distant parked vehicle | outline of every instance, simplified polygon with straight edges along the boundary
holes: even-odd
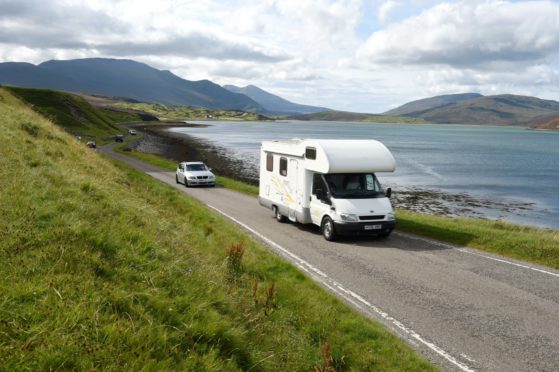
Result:
[[[131,129],[127,132],[131,135],[137,135],[137,134],[136,130]]]
[[[215,186],[215,175],[211,171],[204,163],[200,162],[181,162],[178,166],[176,172],[176,183],[184,183],[186,187],[201,185],[211,186],[211,187]]]
[[[124,140],[124,136],[120,134],[116,134],[118,135],[115,135],[115,142],[123,142]]]
[[[93,141],[88,141],[86,144],[87,147],[95,149],[96,147],[96,143]]]

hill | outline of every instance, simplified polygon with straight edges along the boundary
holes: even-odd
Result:
[[[420,356],[378,324],[362,317],[321,289],[298,271],[241,231],[238,227],[179,191],[122,165],[118,165],[85,146],[18,100],[5,89],[0,89],[0,160],[0,263],[0,363],[5,370],[161,370],[228,371],[325,370],[325,362],[338,370],[400,370],[421,371],[434,369]],[[230,257],[239,250],[243,252],[235,262]]]
[[[304,105],[294,103],[276,95],[270,93],[260,88],[253,85],[249,85],[244,87],[239,87],[232,85],[224,85],[223,87],[231,92],[243,94],[249,97],[261,105],[265,109],[268,114],[279,115],[292,115],[314,113],[326,111],[331,111],[328,108]]]
[[[233,93],[208,80],[194,81],[185,80],[168,71],[159,70],[142,63],[130,60],[95,58],[60,61],[53,60],[36,65],[17,63],[0,63],[0,84],[7,84],[19,86],[56,89],[74,92],[80,92],[108,96],[125,97],[144,102],[237,110],[256,112],[265,111],[260,105],[251,99],[241,94]]]
[[[392,116],[380,114],[374,114],[358,113],[339,111],[326,111],[328,112],[323,112],[308,114],[291,116],[290,119],[298,120],[321,121],[342,121],[363,122],[386,123],[425,123],[424,119],[396,116]]]
[[[555,113],[557,114],[548,115],[536,118],[530,123],[530,127],[537,129],[559,131],[559,113]]]
[[[507,125],[530,126],[534,120],[551,115],[559,114],[559,102],[532,97],[506,94],[507,95],[484,96],[469,98],[463,95],[435,97],[425,100],[426,104],[417,104],[412,102],[390,112],[404,112],[411,117],[421,118],[428,122],[435,123],[492,125]],[[435,107],[409,112],[410,108],[426,107],[430,105]],[[438,102],[441,106],[435,106]]]
[[[436,108],[438,108],[466,100],[482,97],[482,95],[477,93],[466,93],[462,94],[458,94],[442,95],[418,100],[409,102],[397,108],[391,110],[384,113],[385,115],[402,116],[415,116],[419,113]]]
[[[103,109],[98,109],[90,105],[86,100],[79,96],[63,92],[50,90],[28,88],[6,87],[7,90],[28,104],[36,111],[45,117],[56,123],[72,134],[99,140],[103,137],[109,137],[123,130],[115,124],[119,122],[132,121],[158,120],[154,117],[149,115],[107,108]]]

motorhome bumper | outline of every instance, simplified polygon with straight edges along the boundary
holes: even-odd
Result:
[[[371,221],[369,222],[341,223],[334,223],[336,232],[339,234],[356,234],[354,233],[370,234],[381,233],[393,230],[395,226],[396,222],[394,221]]]

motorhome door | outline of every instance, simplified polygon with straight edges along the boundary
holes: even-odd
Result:
[[[310,203],[310,210],[311,218],[313,223],[319,226],[321,225],[323,216],[329,212],[330,208],[330,203],[329,205],[326,198],[327,192],[327,187],[323,180],[322,175],[316,172],[313,176],[313,180],[311,196]]]
[[[296,222],[296,212],[298,208],[300,208],[301,201],[300,199],[298,187],[298,161],[295,159],[290,159],[289,164],[288,178],[289,182],[289,188],[291,196],[288,203],[289,210],[288,217],[291,221]]]

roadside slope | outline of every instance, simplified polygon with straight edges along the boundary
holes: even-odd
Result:
[[[3,126],[0,136],[0,214],[0,336],[0,365],[9,370],[64,369],[283,370],[342,369],[369,370],[430,370],[429,364],[377,324],[363,318],[320,289],[298,271],[273,255],[233,225],[189,197],[125,166],[119,167],[85,147],[0,88],[0,116]]]

